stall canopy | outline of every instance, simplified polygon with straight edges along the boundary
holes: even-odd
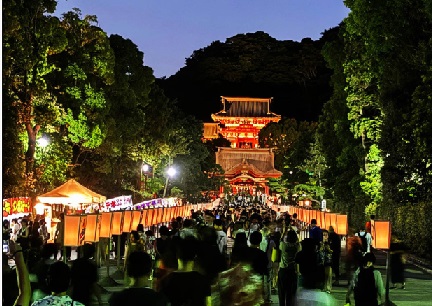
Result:
[[[51,191],[37,197],[37,201],[42,203],[51,204],[74,204],[79,203],[83,204],[94,203],[101,203],[105,201],[106,197],[96,193],[89,189],[83,186],[73,179],[70,179],[69,181]]]

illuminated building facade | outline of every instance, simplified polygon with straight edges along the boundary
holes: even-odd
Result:
[[[259,148],[258,137],[259,131],[267,124],[273,122],[277,122],[281,119],[280,115],[270,112],[270,104],[273,98],[226,97],[221,96],[223,109],[217,113],[210,115],[215,123],[204,123],[204,141],[214,139],[221,135],[231,142],[231,148],[220,148],[216,155],[216,163],[220,165],[225,172],[225,177],[230,183],[231,189],[234,194],[242,192],[256,194],[258,189],[269,195],[268,184],[268,178],[278,178],[283,174],[274,168],[274,154],[270,148]]]

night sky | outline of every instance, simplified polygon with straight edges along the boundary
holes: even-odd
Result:
[[[189,57],[193,51],[207,46],[212,42],[218,40],[222,41],[237,34],[262,31],[279,40],[290,40],[299,41],[303,38],[309,37],[315,40],[320,38],[323,31],[336,26],[348,15],[349,11],[344,5],[342,0],[191,0],[58,0],[56,16],[76,7],[80,9],[84,15],[97,15],[100,27],[109,34],[118,34],[133,41],[144,54],[145,65],[152,67],[156,77],[169,76],[176,73],[185,64],[185,58]]]

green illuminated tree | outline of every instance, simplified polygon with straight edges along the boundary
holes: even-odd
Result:
[[[50,63],[48,59],[50,55],[57,54],[63,51],[67,44],[65,31],[61,26],[58,18],[47,15],[55,10],[57,1],[11,1],[4,2],[3,9],[3,94],[5,103],[10,103],[10,107],[4,109],[16,118],[17,130],[20,134],[26,135],[22,139],[24,143],[25,157],[20,153],[26,165],[24,175],[25,183],[21,191],[28,194],[30,189],[34,188],[34,159],[38,134],[42,126],[49,122],[56,121],[59,107],[55,96],[49,90],[47,85],[46,76],[54,70],[55,66]]]

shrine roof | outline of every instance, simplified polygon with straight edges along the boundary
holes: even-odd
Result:
[[[239,97],[226,97],[222,96],[221,99],[222,99],[223,109],[216,114],[212,114],[212,118],[219,116],[226,117],[273,117],[280,118],[280,115],[270,112],[270,104],[273,98],[261,98]]]
[[[218,138],[220,130],[219,128],[219,124],[217,123],[204,123],[204,127],[203,138],[208,139]]]
[[[242,172],[243,171],[251,172],[258,176],[269,177],[280,177],[282,173],[274,168],[274,153],[269,149],[252,149],[230,148],[219,148],[219,150],[216,154],[216,161],[224,170],[226,176],[234,175]]]

